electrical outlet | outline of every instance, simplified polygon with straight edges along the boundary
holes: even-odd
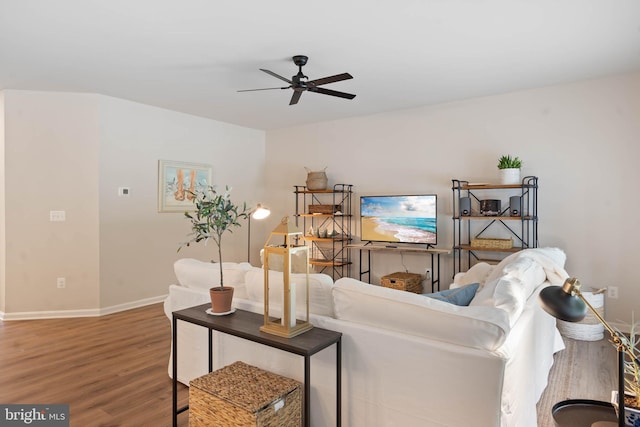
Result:
[[[66,278],[62,277],[58,277],[56,282],[57,284],[57,288],[61,289],[66,287]]]
[[[607,294],[608,298],[615,299],[619,298],[618,297],[618,287],[614,286],[609,286],[607,289]]]
[[[426,268],[425,271],[425,278],[426,280],[431,279],[431,268]]]

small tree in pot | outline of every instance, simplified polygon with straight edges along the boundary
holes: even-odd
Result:
[[[218,258],[220,265],[220,286],[216,288],[211,288],[212,306],[213,312],[225,312],[230,310],[233,288],[224,286],[224,281],[222,263],[222,238],[226,231],[232,232],[233,228],[240,226],[239,220],[248,217],[248,209],[245,202],[241,205],[234,204],[229,197],[231,189],[227,187],[224,193],[218,193],[214,187],[210,186],[201,192],[191,192],[196,209],[195,212],[184,212],[185,217],[191,221],[191,239],[179,246],[178,251],[185,246],[190,246],[191,243],[204,241],[205,245],[211,238],[218,247]],[[220,308],[213,301],[217,293],[221,294],[230,290],[231,295],[228,299],[228,306]]]

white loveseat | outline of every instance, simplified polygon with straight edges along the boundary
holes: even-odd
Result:
[[[564,269],[565,255],[560,249],[529,249],[512,255],[496,266],[477,264],[467,272],[456,275],[452,288],[478,282],[481,286],[469,306],[459,306],[414,294],[367,284],[350,278],[339,279],[333,284],[329,275],[313,274],[310,281],[311,321],[316,326],[342,332],[342,424],[346,426],[493,426],[536,427],[536,403],[545,388],[554,353],[565,347],[552,318],[539,307],[537,295],[548,284],[561,284],[567,275]],[[303,358],[230,336],[216,334],[214,342],[214,370],[238,360],[302,381],[303,375]],[[170,286],[170,293],[165,302],[165,312],[170,319],[172,311],[208,302],[208,288],[215,283],[218,265],[191,260],[179,260],[175,266],[179,284]],[[335,426],[335,349],[331,347],[313,356],[311,371],[311,426]],[[207,372],[207,334],[204,328],[178,322],[178,380],[184,383]],[[225,283],[237,285],[235,307],[262,313],[263,270],[246,264],[224,264]],[[270,289],[281,275],[273,272]],[[271,294],[270,305],[277,300],[277,294]],[[297,297],[305,298],[299,287]],[[297,276],[293,283],[302,283]]]

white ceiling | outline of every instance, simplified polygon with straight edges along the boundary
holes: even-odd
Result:
[[[258,129],[270,129],[407,108],[640,70],[640,0],[325,0],[321,2],[273,0],[0,0],[0,89],[18,89],[99,93]],[[237,93],[238,89],[280,87],[283,82],[258,70],[262,67],[289,78],[298,72],[290,57],[299,53],[311,57],[303,72],[312,79],[348,72],[355,78],[323,87],[358,94],[352,101],[313,93],[304,93],[298,105],[288,106],[291,89]]]

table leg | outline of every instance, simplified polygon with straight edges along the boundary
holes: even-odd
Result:
[[[310,425],[310,371],[310,356],[305,356],[304,379],[304,398],[303,407],[304,405],[303,422],[304,426],[309,427]]]
[[[208,345],[208,369],[209,373],[213,372],[213,364],[212,360],[213,354],[212,350],[213,334],[213,330],[209,328]]]
[[[342,371],[341,366],[341,337],[336,344],[336,358],[337,376],[336,380],[337,394],[337,398],[336,407],[337,417],[336,426],[341,427],[341,417],[342,419],[341,410],[341,375]]]
[[[172,378],[172,405],[173,409],[172,414],[172,423],[173,427],[177,427],[178,408],[177,407],[177,319],[174,317],[172,317]]]

